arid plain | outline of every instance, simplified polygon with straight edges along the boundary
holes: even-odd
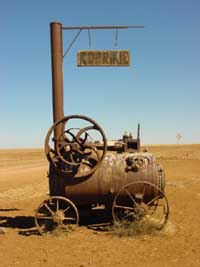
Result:
[[[0,150],[0,227],[3,228],[4,233],[0,234],[0,266],[4,267],[21,266],[25,267],[40,266],[53,266],[82,267],[96,266],[103,267],[108,266],[112,267],[153,266],[193,266],[195,267],[200,266],[200,145],[160,145],[158,146],[149,146],[149,152],[154,153],[158,161],[164,166],[166,174],[166,194],[168,198],[170,209],[170,216],[167,224],[163,230],[152,235],[145,235],[138,237],[125,237],[121,238],[114,236],[108,232],[100,231],[89,229],[85,226],[78,227],[76,230],[68,234],[52,235],[46,235],[42,236],[38,235],[34,228],[34,210],[39,204],[43,200],[48,197],[48,180],[47,176],[48,164],[42,149],[32,149]]]

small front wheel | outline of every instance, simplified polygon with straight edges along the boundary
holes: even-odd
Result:
[[[60,196],[52,196],[41,203],[35,212],[35,221],[36,227],[40,234],[42,235],[42,234],[54,231],[57,229],[69,230],[69,225],[78,225],[79,220],[79,216],[78,211],[74,203],[70,200],[64,197]]]

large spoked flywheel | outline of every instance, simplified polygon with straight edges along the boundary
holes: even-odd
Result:
[[[77,115],[73,115],[71,116],[67,116],[55,123],[49,130],[46,137],[45,144],[45,151],[48,159],[53,165],[59,171],[66,173],[72,173],[76,177],[80,177],[87,176],[93,173],[104,158],[106,151],[107,143],[105,135],[101,127],[93,120],[85,116]],[[61,133],[56,139],[54,133],[57,127],[59,128]]]

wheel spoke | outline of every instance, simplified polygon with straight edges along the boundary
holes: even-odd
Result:
[[[156,204],[155,206],[159,207],[163,207],[164,209],[165,205],[164,203],[162,204]]]
[[[74,141],[78,143],[79,143],[77,139],[76,140],[76,136],[70,131],[73,129],[69,129],[64,132],[67,133],[74,139],[71,141]]]
[[[117,208],[121,209],[134,211],[134,208],[133,207],[129,207],[115,204],[114,207]]]
[[[100,159],[98,151],[97,151],[94,146],[94,149],[91,150],[90,153],[85,153],[84,151],[84,156],[82,162],[85,165],[89,166],[91,169],[95,167],[98,163]]]
[[[159,194],[158,196],[157,196],[147,203],[147,206],[151,205],[152,203],[160,198]]]
[[[78,211],[76,207],[73,202],[66,198],[62,196],[53,196],[49,198],[49,199],[42,202],[35,214],[35,220],[36,226],[40,234],[53,231],[60,227],[63,228],[67,229],[68,228],[67,224],[78,224],[79,220],[79,216]],[[66,214],[66,212],[70,210],[71,208],[73,213]]]
[[[95,126],[96,125],[91,125],[93,126],[88,126],[81,129],[80,130],[76,135],[76,140],[80,140],[80,136],[84,133],[88,134],[87,131],[89,130],[93,130],[91,129],[97,130]]]
[[[68,206],[64,211],[63,209],[63,213],[64,213],[70,209],[72,207]]]
[[[149,205],[150,206],[146,205],[150,208],[152,207],[153,208],[158,208],[156,207],[161,206],[157,204],[159,203],[155,202],[154,203]]]
[[[144,199],[145,192],[146,186],[146,184],[144,184],[142,196],[141,203],[143,203]]]
[[[127,188],[124,189],[125,191],[128,195],[134,204],[135,206],[136,203],[133,197],[129,191],[128,192]]]
[[[72,217],[64,217],[63,222],[65,220],[76,221],[76,218]]]
[[[44,205],[48,211],[49,211],[52,216],[54,213],[49,207],[46,202]]]
[[[155,185],[148,182],[143,182],[137,181],[128,184],[123,187],[118,193],[114,199],[112,209],[112,214],[114,221],[121,222],[124,220],[132,221],[135,220],[140,220],[145,223],[151,223],[157,227],[158,224],[160,230],[167,221],[168,216],[169,212],[168,203],[164,193]],[[125,205],[132,206],[132,203],[130,203],[130,199],[133,202],[133,207],[126,207]],[[132,195],[131,187],[134,189],[134,194]],[[156,194],[152,195],[155,190],[156,188]]]
[[[56,203],[56,211],[60,210],[59,209],[59,200],[57,200]]]
[[[90,168],[94,167],[93,166],[89,161],[88,159],[83,159],[81,162],[81,166],[85,166],[85,165],[89,167]]]
[[[48,220],[52,220],[52,217],[42,216],[37,216],[37,219],[43,219]]]

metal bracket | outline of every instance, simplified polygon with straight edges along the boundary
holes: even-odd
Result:
[[[116,41],[115,46],[117,46],[117,42],[118,34],[117,30],[120,29],[137,28],[144,28],[144,26],[142,25],[133,25],[131,26],[78,26],[66,27],[62,27],[62,30],[79,30],[77,34],[76,34],[74,38],[66,50],[63,56],[63,59],[69,51],[79,36],[82,30],[88,30],[89,41],[89,45],[91,46],[91,42],[90,33],[89,31],[92,29],[93,30],[105,30],[116,29]]]

